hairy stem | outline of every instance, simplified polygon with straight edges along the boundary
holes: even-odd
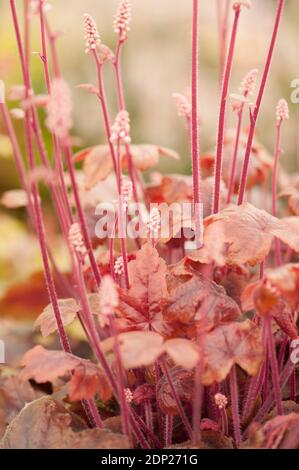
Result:
[[[237,379],[236,366],[233,366],[230,372],[230,381],[231,401],[231,405],[233,422],[234,434],[236,445],[238,448],[242,440],[241,439],[240,417],[239,415],[239,403],[238,388]]]
[[[273,55],[276,43],[281,19],[285,0],[279,0],[274,28],[270,44],[270,46],[266,62],[260,87],[256,103],[253,112],[251,116],[251,122],[248,137],[244,160],[239,191],[238,204],[240,205],[243,203],[246,189],[247,177],[248,171],[251,152],[255,130],[266,85],[269,73]]]
[[[195,221],[195,238],[197,247],[200,248],[201,244],[202,230],[202,220],[200,206],[201,202],[200,173],[200,157],[199,140],[198,117],[198,34],[199,12],[199,0],[193,0],[193,14],[192,37],[192,69],[191,92],[192,93],[191,100],[191,147],[192,159],[193,179],[193,197]]]
[[[265,319],[266,323],[267,331],[267,337],[269,356],[271,365],[272,379],[277,410],[277,414],[280,415],[282,414],[282,402],[280,385],[279,370],[275,346],[274,339],[272,331],[272,326],[271,315]]]
[[[281,127],[282,121],[280,121],[277,126],[276,139],[275,149],[274,154],[274,161],[272,181],[272,215],[277,217],[277,198],[278,176],[278,169],[279,157],[281,152],[280,148],[281,138]],[[277,267],[282,264],[281,251],[281,245],[280,241],[276,237],[274,242],[275,252],[275,263]]]
[[[219,210],[220,195],[221,177],[222,167],[223,149],[225,125],[225,121],[227,104],[227,98],[230,80],[237,33],[240,14],[240,7],[238,4],[235,8],[235,13],[227,60],[225,68],[220,103],[220,108],[218,126],[218,132],[216,150],[216,156],[215,179],[214,192],[213,213],[217,213]]]
[[[178,395],[171,377],[168,366],[165,359],[162,359],[163,368],[174,399],[176,403],[181,419],[187,432],[190,439],[194,438],[193,437],[193,432],[186,414],[181,402],[180,398]]]
[[[234,148],[233,155],[232,164],[229,182],[228,186],[228,190],[227,203],[230,204],[234,190],[235,184],[235,179],[237,161],[239,149],[240,140],[242,125],[244,106],[245,105],[241,104],[241,107],[238,113],[237,124],[237,125]]]

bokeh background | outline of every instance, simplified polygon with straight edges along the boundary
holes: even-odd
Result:
[[[180,162],[164,160],[159,169],[168,172],[182,172],[187,174],[191,171],[189,146],[183,122],[178,116],[172,94],[176,92],[188,92],[190,84],[191,52],[191,22],[192,0],[132,0],[133,8],[132,30],[123,55],[123,72],[127,105],[132,121],[132,136],[135,143],[146,143],[159,144],[177,150],[181,156]],[[49,20],[53,29],[61,32],[58,42],[62,71],[72,88],[74,104],[75,124],[73,132],[83,147],[105,142],[103,126],[96,98],[77,88],[78,83],[96,83],[94,64],[84,51],[83,13],[90,13],[96,18],[102,41],[113,49],[117,40],[112,28],[113,17],[119,0],[51,0],[52,9],[49,13]],[[294,173],[298,168],[298,151],[299,105],[290,103],[291,81],[299,77],[299,0],[287,0],[282,25],[258,125],[258,138],[272,153],[274,144],[275,110],[278,99],[282,97],[288,100],[290,107],[290,120],[284,128],[283,145],[285,152],[282,158],[287,169]],[[217,124],[219,89],[219,55],[216,7],[216,0],[200,1],[200,89],[201,151],[206,152],[214,148]],[[24,279],[41,267],[36,243],[32,234],[27,230],[23,211],[8,212],[1,208],[0,217],[0,293],[4,294],[7,288]],[[267,53],[275,15],[277,0],[252,0],[252,9],[242,12],[237,43],[230,91],[237,94],[240,82],[249,69],[256,68],[262,71]],[[22,82],[8,0],[0,0],[0,79],[5,81],[7,88]],[[18,180],[13,164],[10,146],[0,122],[0,193],[18,187]],[[34,89],[41,94],[45,91],[41,60],[33,53],[31,60]],[[116,113],[116,100],[113,75],[110,70],[106,70],[106,83],[111,115]],[[31,45],[34,52],[40,51],[38,17],[33,17]],[[22,122],[14,121],[21,145],[23,141]],[[21,17],[23,0],[16,0]],[[230,124],[234,124],[234,114],[230,111],[228,119]],[[51,218],[49,214],[48,230],[51,230]],[[61,247],[57,241],[57,253]],[[2,304],[0,312],[6,311]]]

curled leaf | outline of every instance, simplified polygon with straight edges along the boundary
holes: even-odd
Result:
[[[276,237],[289,246],[295,251],[299,251],[299,236],[292,231],[286,223],[272,216],[264,210],[258,209],[248,203],[241,206],[230,206],[218,214],[212,216],[205,220],[204,243],[205,247],[212,258],[220,265],[241,265],[246,263],[254,265],[263,261],[265,257],[269,254],[274,237]]]
[[[108,430],[92,429],[88,429],[82,420],[76,415],[70,412],[59,402],[48,397],[44,397],[34,401],[25,407],[9,426],[0,444],[0,448],[5,449],[119,449],[128,448],[129,444],[127,438],[120,434],[114,433]]]
[[[231,298],[226,295],[224,288],[211,281],[200,274],[197,274],[191,279],[178,285],[163,302],[164,307],[163,312],[164,317],[170,322],[177,321],[190,326],[195,323],[201,323],[209,331],[219,324],[237,319],[241,312],[237,304]]]
[[[111,390],[103,371],[94,364],[87,360],[82,359],[63,351],[49,351],[40,346],[37,346],[26,353],[23,358],[22,363],[24,367],[20,374],[20,380],[26,380],[33,379],[38,383],[52,382],[59,377],[70,376],[69,393],[70,399],[74,401],[92,398],[97,392],[103,401],[109,399],[111,395]]]

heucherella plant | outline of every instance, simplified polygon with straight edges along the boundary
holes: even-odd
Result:
[[[87,12],[82,20],[82,48],[95,68],[96,84],[79,84],[80,93],[89,92],[99,105],[106,141],[74,153],[72,91],[63,76],[63,66],[58,59],[57,34],[53,32],[47,15],[50,5],[44,0],[24,2],[24,35],[20,21],[22,7],[10,0],[11,22],[16,39],[23,83],[5,93],[4,82],[0,87],[0,112],[5,130],[11,142],[15,163],[23,190],[7,193],[3,199],[8,207],[26,206],[28,219],[40,245],[49,303],[34,323],[44,337],[58,334],[62,350],[49,350],[38,344],[24,355],[18,383],[24,382],[29,389],[48,382],[48,395],[33,401],[15,418],[28,446],[56,447],[49,432],[42,445],[38,436],[32,436],[23,422],[29,415],[55,433],[61,432],[62,447],[162,449],[166,448],[251,447],[274,448],[298,447],[299,417],[292,410],[298,397],[297,372],[292,349],[298,338],[297,314],[299,305],[299,229],[298,178],[279,177],[283,164],[283,130],[289,118],[288,101],[280,99],[276,111],[276,141],[273,155],[255,139],[255,133],[283,14],[284,0],[278,0],[273,30],[260,83],[257,69],[245,70],[238,94],[230,89],[240,17],[257,2],[241,1],[218,1],[219,58],[221,82],[218,129],[215,135],[216,150],[207,156],[200,153],[200,139],[199,66],[200,0],[192,0],[190,95],[173,93],[179,115],[185,119],[193,176],[165,175],[152,170],[162,158],[179,159],[177,152],[159,145],[139,144],[135,141],[122,76],[122,54],[133,28],[131,1],[120,0],[113,24],[115,50],[108,49],[95,19]],[[45,227],[44,203],[40,189],[41,181],[47,186],[69,262],[66,273],[58,267]],[[44,89],[41,95],[35,93],[30,68],[32,13],[38,18],[40,37],[39,52],[44,74]],[[88,351],[83,359],[73,352],[75,344],[70,327],[74,322],[81,326]],[[106,92],[104,70],[110,67],[114,73],[116,104],[114,109]],[[0,447],[17,448],[20,443],[12,425],[7,428]],[[13,123],[16,118],[24,121],[25,151],[21,146]],[[231,102],[237,118],[235,129],[227,129],[227,112]],[[104,217],[101,238],[95,227],[98,214]],[[272,197],[272,212],[267,211],[265,194]],[[250,129],[245,132],[244,115],[249,112]],[[13,97],[20,104],[10,111],[9,100]],[[253,188],[257,207],[250,203]],[[252,101],[257,87],[257,99]],[[271,179],[271,191],[266,184]]]

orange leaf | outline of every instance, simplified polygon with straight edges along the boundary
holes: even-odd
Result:
[[[63,351],[48,351],[41,346],[37,346],[26,353],[23,358],[22,363],[24,367],[20,374],[21,380],[26,380],[33,379],[38,383],[52,382],[59,377],[70,375],[73,370],[74,372],[70,382],[70,399],[77,400],[92,398],[96,392],[99,393],[102,399],[110,398],[110,389],[103,371],[94,364],[87,360],[82,359]]]
[[[177,321],[190,326],[195,323],[202,322],[207,330],[210,330],[221,323],[237,319],[241,313],[239,308],[235,301],[226,295],[224,288],[211,281],[200,274],[198,274],[191,279],[179,285],[174,290],[163,303],[164,307],[163,314],[168,321]]]
[[[35,328],[40,327],[42,335],[45,337],[57,331],[57,325],[55,315],[51,304],[46,307],[38,318],[35,322],[34,326]],[[59,299],[58,302],[59,309],[63,325],[66,326],[70,324],[75,320],[80,307],[74,299],[70,298],[71,299]]]
[[[204,345],[205,353],[205,369],[203,375],[203,383],[210,386],[214,381],[221,382],[226,378],[234,364],[238,365],[250,375],[255,375],[258,371],[263,359],[263,349],[261,341],[260,329],[249,320],[245,321],[240,323],[236,322],[220,326],[206,336]]]
[[[286,223],[272,216],[264,210],[260,210],[249,204],[245,204],[241,206],[230,206],[218,214],[212,216],[205,220],[204,243],[211,257],[220,265],[239,265],[247,263],[254,265],[263,261],[265,257],[269,254],[274,237],[276,237],[291,247],[294,251],[299,251],[299,236],[293,233]]]

